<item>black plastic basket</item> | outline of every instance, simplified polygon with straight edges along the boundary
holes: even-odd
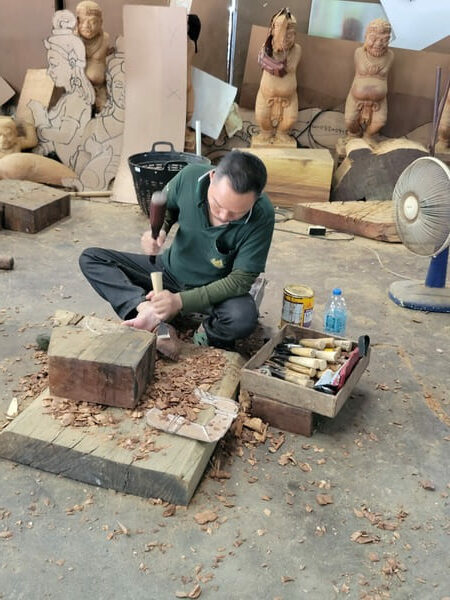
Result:
[[[159,191],[180,171],[189,164],[194,163],[211,164],[210,160],[206,158],[192,153],[180,152],[175,151],[172,143],[160,141],[153,144],[150,152],[146,152],[132,155],[128,159],[129,166],[132,174],[135,189],[139,205],[145,214],[149,216],[149,205],[153,192]],[[169,147],[169,151],[156,151],[157,145],[165,145]]]

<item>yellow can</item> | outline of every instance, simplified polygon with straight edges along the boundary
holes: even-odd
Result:
[[[281,321],[281,325],[287,324],[291,324],[307,328],[311,326],[314,303],[314,291],[308,285],[288,284],[283,291],[283,300]]]

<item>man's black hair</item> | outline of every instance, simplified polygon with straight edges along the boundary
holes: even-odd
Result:
[[[232,188],[237,193],[243,194],[252,191],[259,197],[265,186],[267,179],[267,172],[264,163],[256,156],[249,153],[237,151],[230,151],[221,159],[215,170],[216,176],[219,179],[224,176],[228,177]]]

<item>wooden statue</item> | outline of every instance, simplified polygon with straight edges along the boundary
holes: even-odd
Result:
[[[301,48],[295,41],[296,20],[288,8],[283,8],[272,17],[269,28],[269,34],[263,47],[258,56],[258,61],[263,71],[255,107],[255,119],[261,131],[259,135],[253,137],[252,146],[263,146],[272,145],[292,147],[296,147],[296,141],[287,134],[296,121],[298,110],[297,83],[296,72],[301,56]]]
[[[102,111],[89,121],[84,130],[80,145],[72,159],[73,167],[79,177],[71,181],[67,180],[63,184],[69,187],[73,186],[80,190],[105,190],[116,174],[119,165],[125,116],[125,78],[124,61],[123,38],[118,38],[114,54],[107,56],[106,79],[107,101]]]
[[[450,90],[449,90],[446,97],[444,106],[438,130],[438,140],[435,149],[436,153],[450,153]]]
[[[27,146],[23,137],[19,136],[15,122],[11,117],[5,116],[0,116],[0,158],[8,154],[16,153],[29,146]]]
[[[77,31],[85,46],[86,52],[86,74],[95,89],[95,104],[96,112],[100,112],[106,103],[106,90],[105,81],[106,61],[109,45],[109,34],[103,31],[102,27],[103,23],[102,11],[99,5],[95,2],[91,0],[83,0],[77,4],[76,10],[77,22]]]
[[[76,24],[75,16],[68,10],[56,11],[53,20],[52,35],[44,41],[47,52],[48,67],[47,72],[57,87],[62,87],[66,92],[54,106],[48,110],[39,102],[35,100],[31,100],[28,105],[32,113],[39,141],[38,153],[47,155],[54,151],[63,164],[70,166],[72,156],[77,148],[85,126],[90,119],[95,98],[94,90],[85,73],[86,62],[84,45],[80,38],[73,31]]]
[[[352,137],[360,137],[371,138],[385,125],[387,118],[387,77],[394,58],[393,52],[388,47],[391,34],[391,25],[384,19],[375,19],[369,23],[366,30],[364,46],[356,49],[354,57],[355,67],[355,76],[349,93],[347,97],[345,108],[345,121],[348,135]]]
[[[15,122],[11,117],[4,116],[0,116],[0,179],[15,179],[59,185],[62,185],[62,178],[69,177],[73,174],[72,170],[58,162],[32,153],[22,153],[21,150],[30,148],[33,144],[27,136],[19,135]]]
[[[201,28],[201,23],[199,17],[193,14],[188,14],[187,57],[187,80],[186,109],[186,124],[185,145],[185,149],[192,152],[195,148],[195,132],[189,127],[189,123],[192,117],[194,110],[194,91],[192,83],[192,61],[195,53],[197,53],[197,42]]]

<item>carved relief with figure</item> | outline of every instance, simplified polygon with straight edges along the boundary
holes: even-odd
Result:
[[[125,75],[123,38],[117,38],[115,52],[107,58],[106,79],[107,101],[102,111],[89,121],[85,128],[79,145],[71,160],[71,165],[78,175],[76,179],[64,181],[64,185],[82,190],[105,190],[116,174],[119,165],[125,116]]]
[[[273,16],[270,23],[268,36],[258,56],[258,61],[263,71],[255,107],[255,119],[260,129],[260,134],[252,137],[252,146],[268,146],[273,145],[291,147],[296,147],[296,141],[288,134],[297,119],[298,109],[297,82],[296,72],[301,56],[301,46],[295,43],[296,27],[296,19],[288,8],[284,8]]]
[[[55,105],[48,110],[39,102],[31,99],[28,104],[33,116],[39,144],[36,150],[39,154],[47,155],[54,152],[64,165],[70,166],[71,158],[77,148],[86,125],[91,118],[92,108],[95,98],[94,90],[85,73],[86,62],[84,45],[80,38],[73,32],[77,22],[75,16],[68,10],[56,11],[53,20],[52,35],[43,42],[47,50],[48,67],[47,72],[57,87],[63,88],[65,92]]]

